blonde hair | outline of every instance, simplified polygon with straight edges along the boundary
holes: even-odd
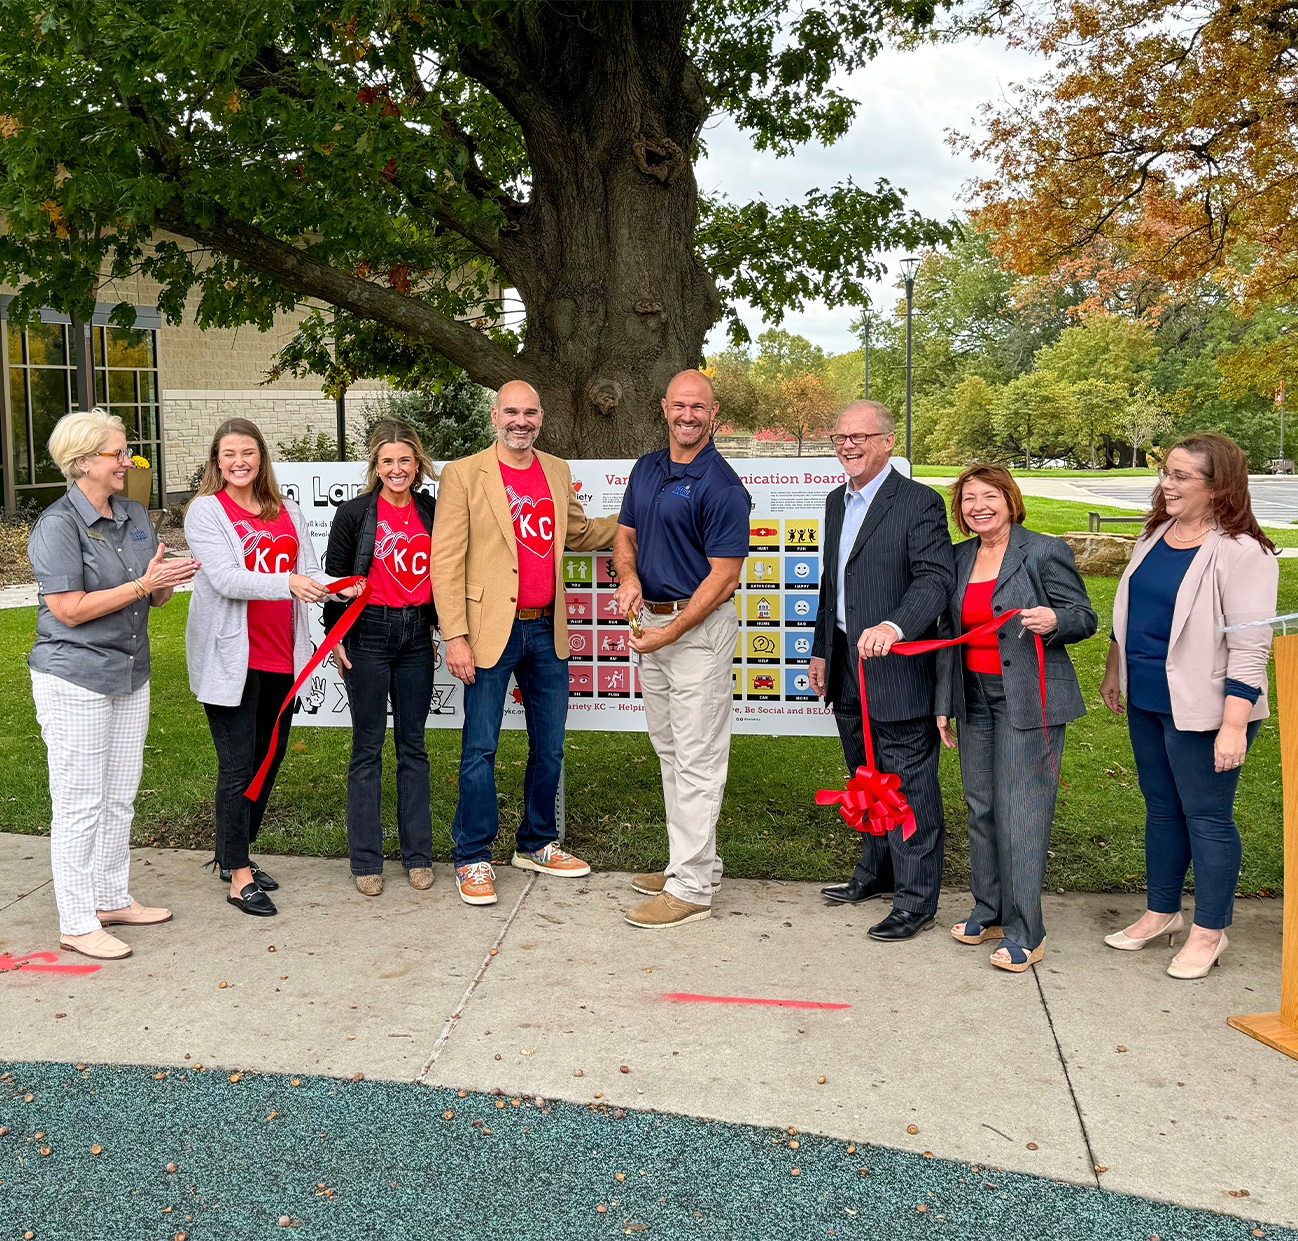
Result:
[[[380,486],[377,470],[379,452],[383,445],[389,443],[407,444],[415,457],[417,476],[410,486],[413,493],[425,479],[436,481],[436,471],[422,444],[420,437],[415,429],[401,420],[388,418],[381,421],[373,428],[368,441],[368,461],[364,492],[372,492]]]
[[[279,515],[284,503],[284,498],[278,487],[271,465],[269,451],[264,438],[258,427],[247,419],[233,418],[218,426],[212,441],[203,477],[195,493],[195,497],[215,494],[224,489],[225,481],[218,464],[220,446],[223,438],[234,435],[250,437],[256,442],[259,454],[259,469],[253,484],[253,495],[259,507],[259,516],[266,521],[274,521]]]
[[[113,432],[127,433],[122,418],[110,414],[102,408],[96,407],[89,411],[79,411],[67,414],[58,421],[48,443],[48,449],[52,460],[70,483],[84,476],[87,472],[77,464],[82,459],[96,455]]]

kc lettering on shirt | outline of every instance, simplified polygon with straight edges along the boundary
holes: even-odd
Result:
[[[296,571],[299,545],[294,525],[286,510],[282,510],[273,521],[268,522],[238,505],[224,489],[215,494],[230,520],[241,545],[247,570],[267,574],[290,574]],[[272,672],[292,672],[292,600],[248,600],[247,619],[249,635],[249,667]]]
[[[555,514],[554,501],[540,461],[534,458],[528,470],[518,470],[501,463],[500,469],[513,523],[518,552],[519,577],[517,603],[518,608],[546,607],[554,602],[556,593],[554,547]]]
[[[429,571],[431,538],[423,526],[413,503],[398,509],[379,496],[373,559],[369,572],[373,603],[396,607],[428,604],[431,599],[431,581]]]

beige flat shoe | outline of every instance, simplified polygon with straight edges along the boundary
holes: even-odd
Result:
[[[95,912],[102,925],[147,925],[161,923],[171,920],[173,915],[170,910],[159,907],[146,907],[134,899],[131,904],[120,909]]]
[[[407,879],[412,888],[422,891],[430,889],[433,885],[434,879],[434,873],[431,868],[421,867],[407,870]]]
[[[358,891],[365,895],[373,897],[383,893],[383,875],[372,874],[355,876],[355,885]]]
[[[132,955],[132,948],[106,931],[101,929],[82,935],[63,935],[60,939],[60,947],[65,950],[78,953],[94,959],[109,960],[121,959]]]

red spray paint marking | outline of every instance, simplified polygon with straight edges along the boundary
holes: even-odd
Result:
[[[7,953],[0,953],[0,973],[23,970],[27,971],[46,972],[81,975],[92,973],[101,969],[100,965],[87,963],[83,964],[61,963],[56,953],[50,952],[36,952],[14,957]]]
[[[676,1002],[703,1002],[775,1006],[813,1009],[836,1010],[848,1009],[852,1005],[817,1001],[715,996],[685,993],[663,993],[662,998]]]

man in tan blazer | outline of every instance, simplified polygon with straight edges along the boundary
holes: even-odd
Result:
[[[441,473],[433,537],[432,580],[449,672],[465,684],[458,804],[452,826],[454,860],[461,898],[470,905],[495,904],[492,849],[499,825],[494,765],[509,678],[515,676],[525,712],[529,737],[524,816],[517,833],[513,866],[576,879],[589,873],[589,865],[558,847],[555,802],[562,767],[568,698],[568,639],[563,598],[562,553],[611,547],[618,518],[589,519],[574,494],[569,466],[563,459],[533,451],[544,418],[539,395],[530,384],[516,380],[502,386],[490,410],[498,441],[485,451],[446,465]]]

